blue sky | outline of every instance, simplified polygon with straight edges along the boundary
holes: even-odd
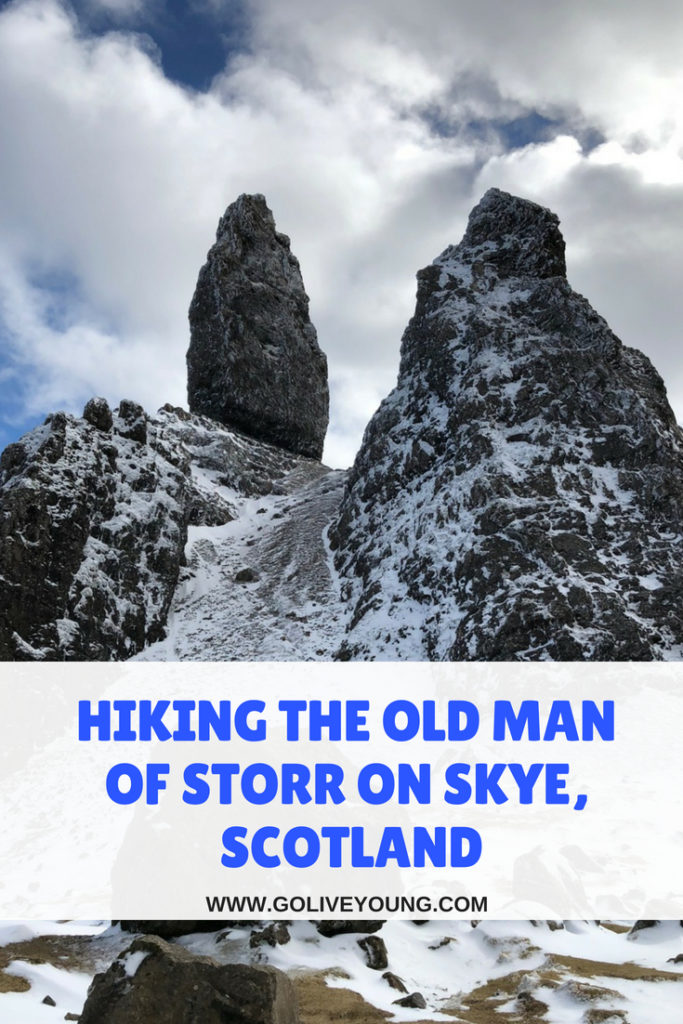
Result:
[[[222,71],[230,56],[248,46],[248,13],[244,4],[236,0],[224,5],[223,11],[219,12],[209,4],[192,3],[185,0],[167,0],[161,5],[132,5],[128,10],[97,5],[79,0],[72,5],[81,23],[87,31],[101,35],[109,31],[127,30],[147,35],[157,49],[163,73],[168,79],[201,91],[208,90],[215,75]]]
[[[663,374],[679,417],[683,419],[683,369],[679,355],[683,245],[682,9],[663,0],[648,6],[625,2],[613,11],[585,0],[565,5],[528,0],[505,6],[494,0],[375,0],[334,5],[304,0],[242,0],[169,0],[16,0],[0,5],[0,443],[5,444],[57,407],[78,413],[91,394],[139,399],[148,408],[185,401],[186,314],[196,278],[223,209],[242,191],[263,192],[300,260],[316,326],[331,369],[332,417],[326,458],[334,465],[350,462],[366,421],[395,380],[401,332],[413,309],[415,272],[462,235],[468,210],[492,184],[555,208],[567,239],[570,282],[590,299],[625,342],[645,349]]]

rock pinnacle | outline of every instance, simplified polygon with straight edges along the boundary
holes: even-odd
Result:
[[[297,260],[291,252],[289,238],[276,231],[274,219],[262,195],[241,195],[226,211],[219,223],[216,240],[201,270],[190,309],[191,340],[187,356],[189,409],[294,453],[320,459],[328,420],[327,361],[317,342],[316,331],[309,318],[308,301]]]

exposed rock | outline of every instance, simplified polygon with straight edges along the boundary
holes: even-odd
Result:
[[[635,937],[641,931],[654,928],[661,923],[657,920],[638,920],[634,922],[628,937]]]
[[[47,1006],[56,1007],[56,1001],[48,994],[43,998],[41,1002]]]
[[[386,980],[390,987],[402,993],[407,993],[407,988],[401,978],[392,972],[391,971],[387,971],[382,974],[382,978]]]
[[[370,934],[367,938],[357,940],[358,945],[366,954],[366,962],[368,967],[374,970],[385,970],[388,966],[388,958],[386,946],[384,940],[379,936]]]
[[[683,952],[673,957],[667,959],[667,962],[676,964],[683,963]]]
[[[0,573],[5,579],[0,621],[0,657],[4,660],[114,660],[132,655],[146,643],[160,638],[178,577],[187,535],[185,506],[191,485],[188,454],[177,452],[175,464],[164,457],[160,435],[145,447],[104,429],[103,425],[57,413],[0,456]]]
[[[133,400],[123,400],[113,415],[103,398],[88,402],[83,420],[58,413],[6,450],[0,460],[0,572],[5,582],[0,615],[0,659],[111,660],[121,658],[279,660],[332,658],[441,660],[683,658],[683,444],[660,379],[642,354],[625,348],[564,277],[564,245],[553,213],[492,189],[472,213],[464,239],[420,273],[416,313],[404,334],[399,382],[371,422],[347,483],[314,460],[286,449],[307,447],[277,434],[277,446],[170,405],[150,417]],[[208,315],[190,349],[190,368],[215,382],[210,325],[225,322],[272,357],[267,324],[298,323],[317,364],[298,267],[261,197],[243,197],[226,213],[192,307],[199,316],[205,290],[224,273],[235,309]],[[315,375],[291,407],[307,417],[319,390]],[[269,403],[279,424],[288,416],[257,389],[252,396],[261,410]],[[227,525],[238,518],[240,528],[188,534],[188,527]],[[248,426],[246,415],[241,430],[272,436],[257,419]],[[331,570],[326,543],[328,526],[337,572]],[[244,326],[257,308],[265,319]],[[164,638],[169,613],[174,619],[168,642]]]
[[[342,934],[362,933],[367,934],[379,931],[384,923],[384,921],[340,920],[319,920],[314,923],[318,932],[325,937],[331,937]]]
[[[495,190],[489,191],[471,214],[465,237],[418,274],[417,309],[403,337],[398,385],[371,420],[349,478],[338,522],[330,537],[351,614],[340,658],[442,660],[643,660],[681,657],[683,648],[683,441],[659,376],[642,353],[624,347],[585,299],[572,290],[564,277],[564,248],[556,216],[540,206]]]
[[[629,1019],[623,1010],[591,1008],[584,1013],[582,1020],[582,1024],[628,1024]]]
[[[328,421],[327,363],[309,318],[307,297],[296,258],[292,255],[288,237],[276,231],[273,217],[262,195],[243,195],[229,207],[219,223],[216,240],[199,275],[190,310],[191,341],[187,356],[189,409],[298,454],[320,459]]]
[[[518,994],[516,1001],[516,1008],[518,1012],[522,1014],[523,1019],[531,1019],[539,1021],[546,1019],[544,1015],[547,1013],[549,1008],[547,1004],[536,998],[529,991],[523,991]]]
[[[257,948],[265,944],[273,947],[289,943],[291,937],[286,924],[281,921],[271,923],[261,930],[253,930],[250,936],[249,943],[250,948]]]
[[[107,971],[94,977],[81,1016],[81,1024],[198,1024],[290,1024],[297,1024],[298,1016],[293,988],[288,976],[273,967],[238,964],[220,964],[208,957],[196,956],[179,946],[169,944],[154,935],[135,940]]]
[[[83,418],[89,423],[97,429],[103,432],[107,432],[111,430],[113,423],[113,416],[110,408],[106,400],[102,397],[94,397],[87,402],[83,411]]]
[[[164,939],[172,939],[186,935],[204,932],[211,932],[234,927],[248,927],[259,923],[252,921],[231,921],[220,919],[213,919],[209,920],[186,920],[180,921],[164,920],[124,920],[117,922],[123,931],[133,933],[151,934]]]
[[[216,525],[232,521],[238,501],[287,489],[290,476],[302,482],[329,472],[318,464],[229,430],[214,422],[168,406],[149,418],[137,404],[124,400],[107,430],[101,400],[88,402],[90,420],[59,413],[9,447],[0,456],[0,573],[4,581],[0,615],[0,660],[115,660],[127,658],[163,637],[169,609],[184,562],[188,525]]]
[[[120,403],[117,413],[120,422],[117,427],[117,431],[121,436],[142,444],[147,442],[147,416],[142,406],[132,401],[123,399]]]
[[[259,581],[259,575],[255,570],[249,567],[245,567],[237,572],[234,578],[235,583],[247,583]]]
[[[573,979],[563,983],[558,990],[560,992],[579,1003],[588,1002],[593,1002],[601,1000],[622,1000],[623,996],[617,990],[599,986],[593,985],[589,983]]]
[[[419,992],[416,991],[404,997],[393,1001],[393,1005],[398,1005],[403,1007],[423,1009],[426,1008],[426,1002],[423,995]]]

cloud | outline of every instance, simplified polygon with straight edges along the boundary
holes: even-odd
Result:
[[[95,12],[103,12],[115,18],[127,19],[134,15],[138,15],[144,11],[145,7],[145,0],[87,0],[86,7]]]
[[[580,0],[573,4],[425,1],[420,5],[386,0],[325,6],[308,0],[250,0],[244,52],[230,54],[224,70],[203,94],[167,80],[150,39],[124,30],[93,36],[58,0],[20,0],[0,11],[0,104],[1,333],[5,354],[0,391],[18,376],[24,411],[41,413],[56,405],[79,409],[90,393],[134,397],[150,407],[184,401],[187,310],[198,272],[224,207],[242,191],[265,192],[280,228],[291,236],[311,300],[311,313],[330,361],[332,420],[327,456],[336,465],[350,461],[367,418],[395,380],[400,336],[413,308],[415,272],[462,234],[468,210],[490,184],[526,195],[558,210],[567,239],[571,279],[622,336],[650,353],[672,387],[672,396],[683,416],[683,373],[673,344],[680,319],[681,188],[680,55],[683,9],[667,3],[621,4],[617,12]],[[202,5],[218,32],[228,31],[230,5],[208,0]],[[121,0],[120,26],[134,25],[142,5]],[[153,3],[144,5],[148,17],[162,17]]]

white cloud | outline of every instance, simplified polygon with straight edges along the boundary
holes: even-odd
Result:
[[[435,1],[324,5],[308,0],[252,0],[251,51],[233,60],[203,96],[168,82],[144,39],[120,33],[88,38],[57,0],[22,0],[0,12],[0,163],[4,317],[19,359],[33,383],[25,401],[36,412],[56,404],[79,408],[90,392],[105,393],[114,402],[126,394],[151,406],[184,400],[187,307],[220,213],[241,191],[265,192],[281,230],[290,234],[311,299],[311,312],[330,363],[334,411],[327,456],[336,463],[350,459],[366,419],[396,377],[400,336],[413,307],[415,271],[461,235],[469,207],[492,184],[549,204],[560,214],[568,243],[571,279],[629,344],[638,344],[656,358],[683,416],[683,375],[673,343],[680,319],[682,145],[680,109],[683,8],[666,3],[620,5],[617,12],[584,0],[569,4]],[[530,109],[567,121],[564,136],[506,154],[490,120],[516,117]],[[67,323],[52,323],[38,282],[53,270],[72,274],[79,287]],[[600,130],[607,141],[586,155],[571,133],[588,125]]]

